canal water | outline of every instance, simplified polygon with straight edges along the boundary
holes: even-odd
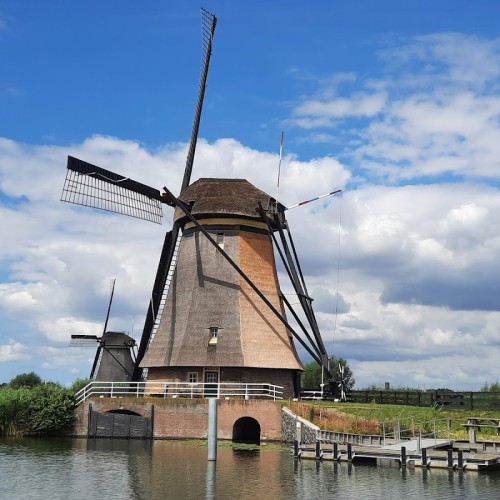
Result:
[[[326,498],[347,499],[405,499],[500,499],[500,471],[484,473],[441,470],[401,469],[397,467],[310,461],[296,461],[289,450],[264,445],[260,451],[238,450],[225,446],[219,447],[217,463],[207,461],[207,448],[205,442],[164,441],[60,439],[56,440],[32,439],[0,439],[0,499],[19,500],[36,499],[93,500],[122,499],[322,499]]]

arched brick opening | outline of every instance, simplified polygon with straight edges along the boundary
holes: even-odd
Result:
[[[105,413],[119,414],[126,415],[139,416],[143,416],[138,413],[130,410],[122,409],[115,409],[111,410],[109,410]]]
[[[233,426],[232,437],[233,442],[260,444],[260,437],[261,427],[258,421],[251,417],[242,417],[235,421]]]

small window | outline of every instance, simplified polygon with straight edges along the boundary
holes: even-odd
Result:
[[[197,383],[198,381],[198,373],[196,372],[188,372],[188,379],[189,383]]]
[[[218,333],[219,331],[219,327],[209,327],[209,343],[210,345],[217,344]]]
[[[216,241],[219,247],[223,249],[224,249],[224,233],[217,233]]]

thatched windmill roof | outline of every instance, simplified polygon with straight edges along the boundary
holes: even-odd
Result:
[[[245,179],[201,178],[188,187],[178,198],[192,206],[191,214],[197,218],[202,215],[206,217],[222,217],[226,216],[254,219],[261,219],[258,211],[260,202],[264,209],[268,208],[271,202],[275,202],[274,198],[257,188]],[[182,220],[184,216],[183,212],[177,208],[174,215],[175,220]]]

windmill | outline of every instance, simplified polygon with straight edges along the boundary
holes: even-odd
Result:
[[[108,331],[107,328],[114,292],[115,284],[115,280],[111,280],[111,289],[109,302],[102,335],[99,337],[95,335],[85,335],[75,334],[71,335],[71,346],[95,346],[97,343],[97,348],[90,375],[90,378],[96,381],[117,382],[132,380],[134,365],[135,365],[133,348],[135,347],[135,340],[123,332],[118,332]]]
[[[295,348],[294,339],[319,363],[329,371],[328,358],[314,314],[294,245],[285,216],[286,207],[244,179],[201,179],[190,183],[217,18],[202,8],[203,56],[199,92],[183,180],[177,197],[164,186],[163,192],[73,157],[68,157],[67,172],[61,200],[68,202],[128,215],[157,223],[161,223],[163,203],[175,208],[172,229],[166,233],[134,369],[133,379],[214,383],[221,382],[266,382],[284,386],[286,396],[296,395],[302,366]],[[278,284],[273,245],[280,257],[300,302],[309,328],[294,310]],[[287,319],[285,309],[291,313],[301,333],[296,332]]]

